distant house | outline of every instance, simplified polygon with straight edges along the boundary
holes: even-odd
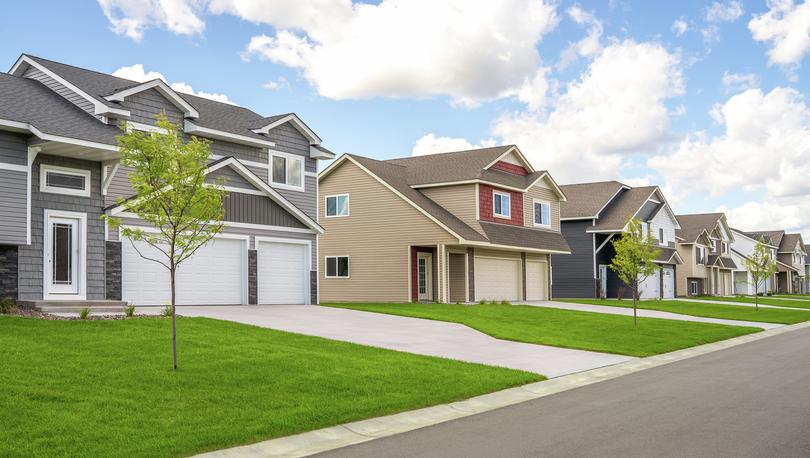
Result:
[[[756,238],[763,237],[770,241],[771,245],[778,247],[777,254],[776,292],[783,293],[801,293],[806,292],[806,264],[807,252],[801,234],[796,233],[790,234],[782,230],[751,232],[749,233]]]
[[[555,297],[583,298],[629,296],[631,292],[608,266],[615,255],[612,242],[625,232],[628,219],[632,217],[642,221],[644,231],[655,237],[660,252],[656,262],[661,268],[639,286],[641,298],[675,298],[675,272],[682,260],[676,249],[676,232],[680,226],[661,189],[655,186],[632,187],[616,181],[565,185],[561,187],[567,198],[561,205],[561,231],[571,247],[571,256],[552,257],[553,277],[553,292]]]
[[[320,220],[326,231],[320,239],[321,264],[320,293],[323,301],[471,302],[481,300],[544,300],[550,297],[550,257],[569,255],[569,248],[560,231],[559,210],[565,195],[546,171],[534,169],[515,145],[386,160],[379,160],[348,154],[342,156],[319,174],[319,191],[322,204]]]
[[[676,215],[681,227],[676,233],[677,239],[677,249],[685,263],[677,271],[677,296],[716,295],[731,295],[734,291],[732,272],[739,268],[730,255],[730,246],[735,239],[723,213],[708,213],[702,214]]]
[[[762,240],[770,251],[771,259],[777,259],[777,254],[778,246],[771,245],[771,241],[770,237],[765,236],[743,231],[738,229],[731,228],[734,238],[731,245],[730,256],[735,263],[737,268],[733,270],[734,282],[734,293],[750,295],[776,292],[777,276],[775,273],[761,284],[755,285],[750,272],[745,269],[743,260],[751,256],[758,241]]]

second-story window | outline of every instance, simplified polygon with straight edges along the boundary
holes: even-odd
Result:
[[[705,248],[701,246],[697,246],[699,247],[696,247],[697,259],[697,264],[704,264],[705,252]]]
[[[343,195],[326,196],[326,217],[334,217],[349,216],[349,194],[341,194]]]
[[[547,202],[534,200],[534,225],[537,226],[550,227],[550,204]]]
[[[273,153],[271,156],[271,170],[270,172],[272,184],[294,189],[299,190],[303,190],[303,159],[290,156]]]
[[[717,250],[717,240],[712,239],[711,242],[712,252],[716,252]]]
[[[728,245],[726,242],[722,242],[721,246],[722,248],[722,254],[728,254]]]
[[[497,192],[493,192],[493,210],[494,216],[504,218],[511,218],[511,198],[510,194],[506,193]]]
[[[664,238],[664,230],[663,228],[659,228],[659,244],[664,245],[666,244]]]

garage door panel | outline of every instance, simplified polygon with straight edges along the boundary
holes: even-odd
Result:
[[[258,245],[258,300],[260,304],[297,304],[308,303],[309,287],[309,245],[297,243],[274,242],[260,241]]]
[[[476,298],[480,299],[509,300],[520,300],[522,295],[520,281],[521,273],[519,260],[500,258],[495,258],[475,257],[475,284]]]
[[[176,277],[177,305],[209,304],[222,305],[244,304],[245,250],[245,241],[240,239],[217,238],[199,249],[194,255],[179,266]],[[144,242],[135,242],[137,252],[130,242],[125,240],[122,244],[122,299],[140,305],[160,305],[170,303],[171,296],[168,270],[160,264],[142,258],[137,251],[150,258],[162,260],[163,255],[156,249]]]
[[[527,261],[526,266],[526,290],[527,300],[548,300],[547,291],[547,277],[546,272],[547,264],[543,262]]]
[[[656,270],[654,274],[646,278],[639,286],[639,294],[640,298],[645,299],[655,299],[660,297],[660,271]]]

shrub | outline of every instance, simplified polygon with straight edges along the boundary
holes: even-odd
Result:
[[[511,305],[510,301],[504,299],[500,302],[502,306],[503,305]]]
[[[477,302],[481,305],[484,305],[488,302],[484,299],[481,299]]]
[[[12,298],[8,297],[2,297],[0,300],[0,314],[9,314],[15,312],[17,309],[16,302]]]
[[[135,306],[133,305],[129,305],[125,307],[125,316],[128,317],[133,317],[135,312]]]
[[[164,307],[162,311],[162,316],[167,317],[171,317],[172,315],[172,307],[169,305],[168,305]]]
[[[90,311],[91,310],[87,307],[83,307],[85,308],[82,308],[79,314],[80,319],[85,320],[89,317]]]

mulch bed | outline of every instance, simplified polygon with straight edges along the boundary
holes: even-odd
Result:
[[[19,316],[38,319],[49,320],[82,320],[78,315],[74,316],[62,316],[54,315],[35,310],[19,308],[18,309],[5,315],[12,316]],[[123,314],[112,314],[108,315],[90,315],[83,320],[120,320],[131,318],[161,318],[161,315],[141,315],[137,314],[133,317],[127,317]]]

